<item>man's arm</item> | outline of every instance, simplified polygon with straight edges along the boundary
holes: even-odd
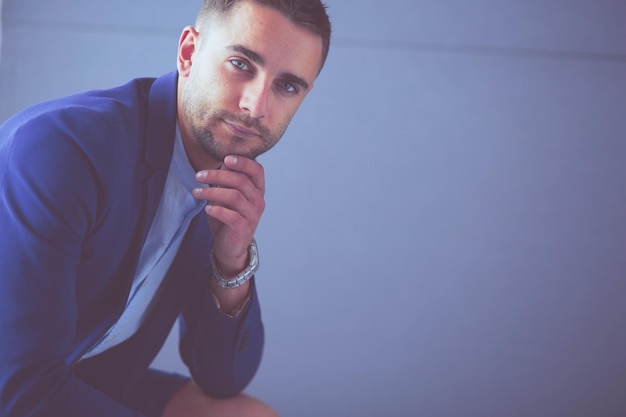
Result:
[[[181,321],[181,354],[196,382],[207,394],[218,397],[226,397],[236,395],[250,382],[260,363],[264,338],[259,304],[253,279],[236,288],[223,288],[216,284],[213,273],[209,268],[189,296],[190,301]],[[206,208],[208,225],[214,238],[213,255],[221,274],[228,278],[234,276],[247,267],[250,260],[248,250],[264,208],[264,172],[262,166],[248,157],[227,157],[220,170],[200,171],[196,177],[199,182],[212,186],[196,189],[193,194],[196,198],[209,201]],[[201,255],[206,259],[211,255],[207,246],[198,249],[205,252]]]
[[[180,323],[180,351],[183,362],[187,365],[194,380],[205,393],[216,398],[232,397],[240,393],[249,384],[260,365],[264,340],[264,332],[256,290],[252,284],[249,302],[237,317],[230,317],[219,310],[214,300],[207,282],[211,275],[205,275],[190,292]]]
[[[77,288],[77,273],[83,252],[82,241],[97,225],[96,217],[98,197],[96,174],[79,143],[64,131],[59,120],[48,119],[20,126],[6,125],[0,129],[0,335],[0,415],[21,416],[81,416],[99,417],[140,415],[103,394],[73,375],[69,358],[74,353],[78,323]]]

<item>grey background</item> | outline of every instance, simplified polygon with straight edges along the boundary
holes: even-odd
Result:
[[[2,0],[0,0],[0,51],[2,50],[2,36],[3,32],[2,27],[2,20],[3,22],[2,15],[3,6],[2,4]],[[2,54],[0,53],[0,65],[1,63],[1,56]]]
[[[267,174],[267,209],[258,233],[262,265],[258,282],[267,334],[264,362],[247,392],[261,397],[286,416],[552,416],[626,416],[626,116],[626,2],[619,0],[327,0],[334,25],[334,42],[326,67],[279,147],[262,158]],[[138,76],[156,76],[175,68],[177,38],[183,26],[192,24],[200,1],[4,0],[0,78],[0,121],[31,103],[86,89],[108,87]],[[172,335],[154,364],[184,373]]]

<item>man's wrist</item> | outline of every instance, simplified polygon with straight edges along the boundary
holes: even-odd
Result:
[[[210,280],[212,281],[209,286],[211,295],[218,309],[226,316],[232,318],[237,318],[248,304],[251,298],[252,291],[252,287],[254,279],[251,279],[245,284],[235,289],[226,289],[219,287],[215,280]]]
[[[214,251],[211,252],[210,261],[214,279],[221,288],[231,289],[236,288],[242,285],[252,278],[259,268],[259,264],[258,249],[254,238],[248,249],[248,265],[236,275],[232,276],[224,276],[218,266]]]

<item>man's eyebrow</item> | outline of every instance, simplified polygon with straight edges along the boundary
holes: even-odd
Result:
[[[257,53],[239,44],[233,44],[225,48],[233,51],[238,52],[244,55],[253,62],[261,66],[265,65],[265,61],[263,57]],[[309,86],[308,82],[302,78],[294,74],[288,73],[283,73],[279,76],[286,81],[301,86],[303,89],[308,90]]]
[[[280,76],[282,79],[293,84],[297,84],[301,86],[304,90],[308,90],[309,88],[309,84],[302,78],[290,73],[282,73]]]
[[[253,62],[259,65],[264,65],[265,61],[260,55],[253,51],[239,44],[230,45],[225,48],[233,51],[238,52],[244,55]]]

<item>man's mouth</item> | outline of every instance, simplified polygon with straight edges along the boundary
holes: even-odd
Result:
[[[259,136],[258,132],[245,126],[228,122],[224,120],[224,123],[229,130],[234,134],[245,138],[248,137],[250,138]]]

